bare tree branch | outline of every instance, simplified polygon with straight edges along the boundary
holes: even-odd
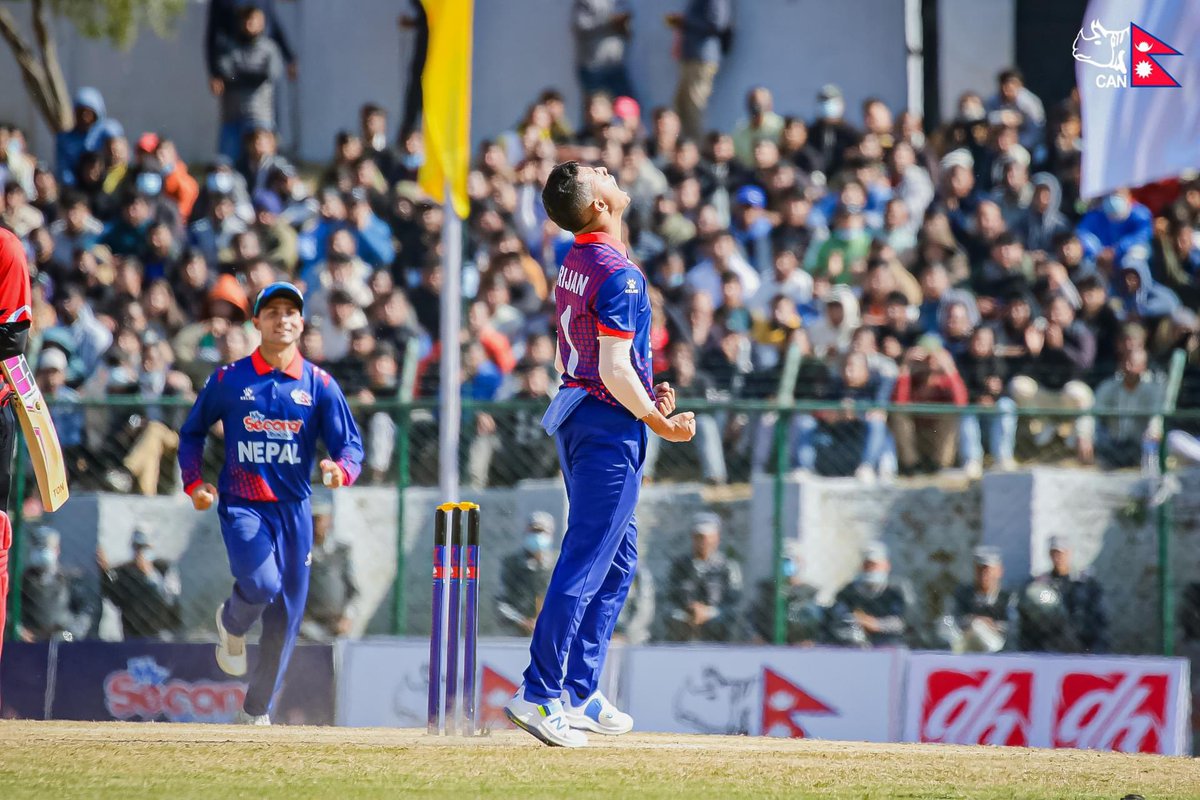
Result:
[[[49,103],[51,92],[44,70],[31,48],[22,36],[10,11],[0,5],[0,35],[9,45],[20,69],[25,86],[51,130],[56,132],[61,130],[59,116]]]
[[[59,119],[58,130],[69,130],[74,124],[74,116],[65,79],[63,75],[54,35],[51,28],[50,11],[45,0],[32,0],[32,8],[33,30],[42,55],[42,63],[48,91],[46,101]]]

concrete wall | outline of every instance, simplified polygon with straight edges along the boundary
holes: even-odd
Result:
[[[744,92],[753,83],[763,82],[775,92],[779,111],[812,116],[818,87],[831,80],[843,86],[852,118],[863,98],[877,94],[898,110],[907,104],[903,3],[892,0],[755,0],[736,3],[737,40],[716,82],[709,122],[727,129],[742,115]],[[328,160],[336,131],[357,126],[358,107],[370,99],[398,117],[414,36],[397,28],[397,18],[408,4],[391,0],[299,0],[278,3],[282,22],[300,56],[300,79],[285,88],[280,124],[285,142],[293,142],[305,160]],[[94,85],[104,93],[111,110],[134,136],[145,130],[162,131],[176,139],[186,160],[207,161],[215,148],[217,105],[207,89],[202,52],[206,3],[190,2],[175,36],[165,41],[145,33],[128,53],[115,52],[108,44],[83,40],[67,22],[56,27],[69,86]],[[565,91],[571,110],[579,107],[567,0],[478,0],[475,27],[473,140],[492,136],[513,126],[536,94],[549,85]],[[634,83],[645,108],[671,102],[677,73],[671,54],[672,33],[662,22],[664,14],[681,9],[681,0],[638,0],[630,60]],[[36,152],[52,155],[51,139],[22,90],[15,64],[5,49],[0,55],[0,105],[0,119],[10,119],[32,132]],[[27,11],[20,3],[13,10],[19,17]]]
[[[955,117],[959,95],[968,90],[980,93],[986,101],[996,90],[996,76],[1002,69],[1015,65],[1015,0],[944,0],[938,4],[939,43],[939,103],[942,119],[949,120]]]
[[[1146,484],[1136,476],[1041,468],[1011,475],[993,474],[974,484],[943,477],[937,484],[865,487],[853,479],[787,478],[784,487],[785,536],[799,538],[804,554],[804,574],[827,602],[856,573],[861,543],[879,537],[890,546],[895,571],[912,581],[924,621],[934,620],[948,591],[971,574],[970,550],[981,542],[998,546],[1004,554],[1007,584],[1015,586],[1048,568],[1047,541],[1052,534],[1072,537],[1077,568],[1090,570],[1103,585],[1111,617],[1114,648],[1120,652],[1155,652],[1158,646],[1158,565],[1153,512],[1145,510]],[[201,634],[209,630],[211,613],[231,586],[215,513],[196,514],[185,499],[87,495],[77,497],[46,521],[63,532],[63,562],[95,578],[93,559],[97,543],[103,546],[114,564],[128,558],[130,531],[141,520],[159,532],[158,552],[179,561],[186,595],[186,627]],[[714,510],[724,519],[724,548],[741,562],[748,587],[771,575],[773,482],[764,478],[748,488],[715,490],[692,484],[652,485],[644,489],[638,515],[641,564],[662,581],[672,560],[689,550],[689,521],[698,510]],[[356,488],[334,493],[334,535],[351,543],[368,614],[355,633],[391,633],[392,593],[397,559],[397,494],[391,488]],[[482,505],[481,632],[496,631],[495,602],[500,559],[519,547],[526,516],[535,509],[552,512],[562,532],[567,502],[559,481],[529,481],[513,489],[488,489],[469,498]],[[408,633],[428,633],[433,509],[440,500],[434,488],[412,488],[405,493],[404,568]],[[1178,587],[1200,579],[1200,471],[1181,472],[1182,490],[1175,500],[1174,562]],[[111,620],[104,631],[116,634]]]

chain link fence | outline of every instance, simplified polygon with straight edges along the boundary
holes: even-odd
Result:
[[[725,641],[915,647],[983,652],[1006,650],[1135,653],[1192,652],[1200,641],[1200,473],[1195,468],[1200,412],[1165,405],[1157,411],[1034,409],[1005,404],[973,407],[767,400],[715,402],[683,397],[680,406],[697,412],[697,438],[687,445],[650,446],[640,513],[641,573],[618,630],[629,641]],[[194,513],[182,492],[176,453],[186,401],[127,398],[53,404],[73,491],[72,502],[55,514],[43,516],[23,449],[16,472],[10,637],[31,639],[212,638],[212,613],[231,586],[215,515]],[[388,401],[354,406],[367,449],[360,487],[332,499],[320,490],[313,500],[318,529],[329,539],[316,549],[306,638],[428,632],[428,550],[438,471],[437,412],[432,401]],[[459,466],[464,495],[484,506],[483,633],[525,636],[537,612],[566,517],[555,443],[540,430],[545,398],[464,403]],[[213,434],[206,455],[207,476],[214,480],[223,460],[221,436]]]

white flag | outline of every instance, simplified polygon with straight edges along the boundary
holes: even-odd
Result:
[[[1196,0],[1091,0],[1073,48],[1082,108],[1083,140],[1081,194],[1088,199],[1122,187],[1136,187],[1200,167],[1200,3]]]

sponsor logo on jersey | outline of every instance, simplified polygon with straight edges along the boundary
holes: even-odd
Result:
[[[635,294],[639,293],[639,288],[635,279],[629,278],[626,283],[625,293],[630,294]]]
[[[255,399],[253,391],[251,387],[245,387],[243,391],[241,396],[241,400],[246,401],[252,401]]]
[[[268,419],[260,411],[253,411],[243,418],[244,429],[250,433],[265,433],[268,439],[291,441],[301,430],[304,420]]]

